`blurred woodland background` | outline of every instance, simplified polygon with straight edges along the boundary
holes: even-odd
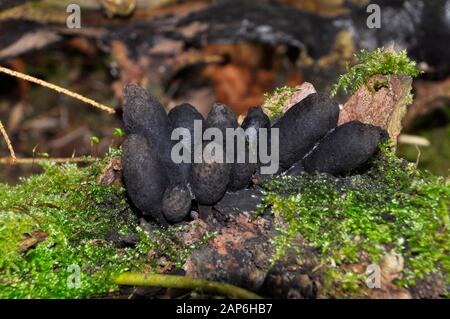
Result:
[[[228,104],[238,114],[244,114],[249,107],[261,104],[266,93],[283,86],[295,86],[305,81],[312,82],[317,90],[328,91],[349,63],[354,62],[354,53],[362,49],[374,49],[394,42],[417,61],[424,74],[414,82],[415,100],[404,120],[404,133],[423,137],[429,140],[431,146],[399,145],[398,154],[414,163],[420,154],[419,167],[428,169],[437,174],[447,176],[450,162],[450,0],[376,0],[381,9],[381,29],[368,29],[367,24],[369,0],[196,0],[188,1],[166,0],[43,0],[29,1],[0,0],[0,65],[58,84],[116,109],[116,114],[112,115],[91,108],[66,96],[0,73],[0,118],[11,138],[18,157],[48,156],[65,157],[103,154],[112,145],[118,146],[122,139],[115,129],[121,127],[122,87],[129,82],[147,87],[168,109],[182,102],[189,102],[206,115],[212,102],[218,101]],[[38,165],[0,165],[0,180],[16,184],[18,177],[38,172]],[[65,10],[71,2],[81,6],[81,28],[69,29],[65,23],[69,15]],[[5,144],[0,141],[0,158],[10,155]],[[337,98],[342,102],[347,98],[342,95]]]

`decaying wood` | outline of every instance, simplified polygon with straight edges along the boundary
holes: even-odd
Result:
[[[280,110],[283,114],[287,111],[293,106],[301,101],[311,94],[316,93],[317,92],[313,85],[309,82],[305,82],[289,90],[283,92],[272,94],[274,95],[267,99],[263,105],[263,110],[269,117],[273,116],[272,111],[270,109],[270,105],[276,103],[280,100],[285,100]],[[269,106],[269,108],[266,107]]]
[[[174,41],[198,48],[209,43],[227,43],[237,41],[252,41],[269,44],[286,44],[300,49],[308,46],[311,55],[315,56],[327,53],[338,29],[331,24],[328,18],[318,16],[293,9],[275,2],[267,1],[260,2],[239,0],[214,2],[203,0],[195,0],[188,3],[177,3],[177,1],[163,1],[156,4],[148,0],[145,7],[140,6],[133,16],[128,19],[108,19],[102,12],[91,6],[80,2],[83,14],[82,20],[83,28],[71,30],[83,36],[86,28],[107,30],[108,35],[101,38],[108,43],[115,40],[123,41],[136,54],[141,54],[161,42]],[[0,12],[0,47],[6,48],[27,34],[45,31],[64,36],[68,31],[65,24],[68,15],[65,10],[65,1],[54,2],[46,1],[32,5],[28,2],[14,8],[6,8]],[[20,28],[16,29],[14,37],[6,32],[11,29],[11,20],[17,27],[17,20],[23,21]],[[8,59],[24,52],[14,53],[10,46]],[[46,45],[43,40],[39,47]],[[1,58],[6,59],[6,54]]]
[[[366,84],[361,86],[356,92],[345,104],[340,114],[339,125],[354,120],[358,120],[364,123],[375,125],[384,128],[388,132],[391,139],[395,144],[402,128],[401,122],[407,110],[407,106],[411,103],[412,78],[407,75],[376,75],[369,79]]]
[[[276,234],[276,222],[272,214],[267,214],[257,217],[250,217],[263,196],[257,189],[240,191],[236,193],[227,193],[223,199],[213,207],[200,207],[200,216],[202,210],[206,210],[204,217],[189,222],[177,235],[185,245],[192,245],[198,243],[206,234],[214,232],[215,236],[200,248],[189,255],[183,267],[185,276],[193,278],[230,283],[257,293],[262,296],[277,298],[325,298],[329,297],[324,289],[326,282],[325,267],[321,263],[316,251],[307,245],[300,236],[293,239],[293,244],[298,249],[288,249],[285,256],[273,264],[271,259],[276,249],[272,241]],[[361,287],[363,295],[369,298],[411,298],[410,291],[393,283],[403,268],[403,264],[395,264],[403,259],[387,254],[380,262],[382,273],[382,289],[371,289],[367,287]],[[349,270],[356,274],[364,274],[371,261],[368,258],[357,264],[342,265],[343,269]]]

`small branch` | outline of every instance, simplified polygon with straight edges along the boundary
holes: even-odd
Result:
[[[186,277],[173,275],[153,274],[129,273],[123,273],[114,279],[114,282],[119,285],[146,286],[183,289],[198,289],[207,292],[231,297],[241,299],[263,299],[259,295],[244,289],[234,286],[230,284]]]
[[[14,162],[14,164],[32,165],[36,163],[48,162],[61,163],[88,163],[95,162],[100,159],[96,157],[76,157],[72,158],[16,158]],[[10,158],[0,158],[0,164],[5,165],[7,165],[12,164]]]
[[[0,132],[4,138],[5,140],[11,156],[11,158],[8,158],[8,163],[12,163],[12,164],[16,163],[17,159],[11,142],[7,133],[1,121],[0,122]]]
[[[61,87],[31,76],[0,66],[0,73],[4,73],[12,76],[18,78],[31,82],[35,83],[71,97],[79,100],[92,106],[107,112],[111,114],[115,114],[115,110],[103,104],[97,102],[91,99],[87,98],[82,95]]]

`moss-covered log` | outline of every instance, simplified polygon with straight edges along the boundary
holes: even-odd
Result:
[[[121,186],[102,186],[96,183],[103,164],[81,169],[71,165],[46,165],[46,174],[32,177],[16,187],[1,185],[1,264],[0,293],[2,297],[90,297],[121,294],[111,275],[127,271],[170,273],[176,269],[183,269],[188,277],[226,282],[251,290],[264,296],[291,297],[439,297],[445,296],[449,278],[449,216],[450,182],[414,170],[414,166],[398,159],[386,149],[381,149],[368,169],[344,178],[332,178],[324,175],[277,178],[265,186],[265,192],[245,191],[229,194],[215,206],[213,214],[205,220],[195,220],[163,230],[152,223],[136,220]],[[383,272],[382,289],[368,289],[365,282],[366,266],[379,263]],[[80,272],[80,286],[72,289],[67,283],[77,266]],[[393,271],[388,261],[393,251],[405,261]]]

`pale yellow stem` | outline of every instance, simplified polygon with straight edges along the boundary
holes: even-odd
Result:
[[[103,104],[97,102],[91,99],[87,98],[82,95],[56,85],[52,84],[40,79],[10,69],[0,66],[0,72],[31,82],[35,83],[53,90],[79,100],[92,106],[112,114],[116,113],[114,109]]]
[[[121,285],[144,286],[185,289],[198,289],[209,293],[227,296],[232,298],[245,299],[262,299],[259,295],[239,287],[226,283],[210,281],[202,279],[191,278],[183,276],[174,275],[156,274],[130,273],[123,273],[114,278],[114,283]]]
[[[10,163],[12,159],[12,163],[14,163],[17,161],[16,157],[12,144],[6,131],[1,121],[0,122],[0,131],[5,140],[5,141],[10,152],[11,157],[12,158],[7,160],[9,160]]]

